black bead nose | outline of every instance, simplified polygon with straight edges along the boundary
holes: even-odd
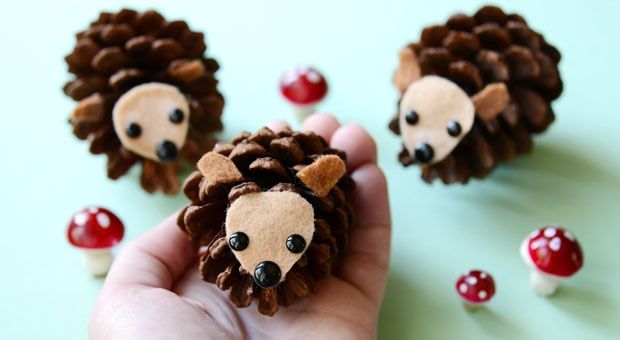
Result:
[[[158,143],[156,147],[156,152],[159,159],[163,162],[168,162],[174,160],[177,156],[178,150],[175,144],[169,141],[165,140]]]
[[[254,276],[255,281],[260,287],[265,288],[270,288],[276,285],[280,282],[281,276],[281,272],[279,266],[273,262],[269,261],[263,261],[257,265],[255,269]]]
[[[425,143],[418,143],[415,147],[414,152],[415,160],[418,162],[422,163],[426,163],[430,162],[433,158],[434,154],[434,150],[433,149],[429,144]]]

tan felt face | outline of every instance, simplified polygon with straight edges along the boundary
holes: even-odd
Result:
[[[167,84],[157,83],[148,83],[135,87],[120,97],[113,109],[113,118],[114,128],[122,144],[128,149],[144,157],[161,162],[171,161],[175,159],[179,151],[185,142],[189,124],[189,106],[183,94],[175,87]]]
[[[400,129],[405,147],[416,160],[416,162],[430,164],[438,162],[445,158],[458,144],[461,140],[470,130],[474,122],[475,108],[469,96],[453,82],[437,76],[425,76],[409,85],[402,97],[399,109],[399,119]]]
[[[314,212],[310,203],[296,193],[290,192],[263,192],[247,194],[235,200],[228,210],[225,223],[226,227],[226,237],[236,257],[243,268],[253,275],[260,264],[265,261],[270,261],[276,264],[282,274],[274,284],[283,280],[286,274],[301,257],[312,240],[314,229]],[[293,235],[301,236],[305,242],[305,247],[298,248],[295,252],[291,251],[287,245],[287,240]],[[235,250],[230,238],[241,233],[247,235],[247,243],[245,249]]]

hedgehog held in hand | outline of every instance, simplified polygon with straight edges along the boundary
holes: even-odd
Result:
[[[63,89],[66,94],[78,102],[69,119],[73,127],[73,132],[80,140],[89,139],[91,153],[108,155],[107,172],[109,178],[116,179],[126,174],[135,164],[142,163],[141,185],[148,192],[162,191],[167,194],[175,194],[180,186],[178,172],[183,161],[194,163],[216,143],[210,134],[222,129],[221,117],[224,101],[217,89],[217,81],[213,75],[219,67],[216,61],[204,56],[206,47],[202,33],[192,31],[184,21],[167,21],[156,11],[138,12],[124,8],[117,13],[103,13],[85,30],[76,35],[77,43],[73,50],[65,59],[74,78],[65,84]]]
[[[341,151],[330,148],[323,138],[312,132],[294,132],[289,129],[276,133],[266,127],[253,134],[242,133],[229,144],[219,144],[200,159],[195,172],[185,180],[183,191],[192,202],[179,213],[178,224],[193,242],[208,248],[200,261],[200,272],[203,280],[216,284],[221,290],[230,290],[229,298],[236,307],[247,307],[256,299],[259,312],[266,315],[274,315],[280,306],[287,306],[317,290],[317,282],[332,273],[346,245],[353,218],[351,203],[354,183],[346,171],[346,155]]]
[[[501,162],[510,160],[532,149],[531,135],[545,131],[555,118],[550,103],[559,97],[563,88],[557,65],[561,54],[538,33],[529,28],[524,19],[516,14],[506,14],[496,6],[482,7],[473,17],[461,14],[454,15],[444,24],[423,29],[420,42],[410,44],[401,51],[399,64],[394,76],[394,85],[401,94],[397,112],[389,126],[392,131],[401,136],[403,145],[399,160],[405,167],[416,163],[421,166],[423,179],[429,183],[438,177],[446,184],[458,182],[465,183],[472,177],[484,178]]]

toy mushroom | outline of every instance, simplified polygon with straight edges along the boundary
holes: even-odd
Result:
[[[67,230],[68,241],[75,247],[83,251],[84,257],[84,264],[88,271],[94,276],[102,276],[106,275],[112,263],[112,259],[111,248],[122,240],[124,235],[124,227],[122,222],[115,214],[108,210],[103,208],[91,206],[78,212],[72,217]]]
[[[298,66],[286,72],[282,77],[280,84],[280,91],[285,98],[293,105],[295,114],[299,120],[302,120],[315,111],[316,105],[323,100],[327,93],[328,87],[326,80],[316,69],[308,66]]]
[[[531,274],[531,284],[533,289],[540,295],[547,296],[554,294],[561,280],[566,279],[574,275],[583,265],[584,260],[581,246],[571,232],[560,227],[556,226],[546,226],[534,231],[522,242],[520,251],[523,259],[532,269]]]
[[[495,284],[492,276],[488,273],[481,270],[472,270],[460,276],[456,282],[456,291],[462,299],[464,304],[467,309],[474,310],[486,304],[495,294]]]

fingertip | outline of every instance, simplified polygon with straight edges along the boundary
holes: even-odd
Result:
[[[359,167],[367,163],[376,163],[377,159],[377,149],[375,141],[366,130],[365,128],[358,124],[352,124],[341,127],[333,135],[331,141],[331,146],[337,149],[344,150],[347,154],[347,164],[350,170],[354,170]]]
[[[333,136],[334,132],[340,128],[340,124],[336,118],[333,115],[325,113],[314,113],[305,120],[302,125],[302,130],[307,131],[312,131],[322,136],[325,140],[329,142]]]
[[[276,120],[272,121],[268,124],[267,125],[268,128],[275,132],[279,132],[287,128],[290,128],[290,126],[288,122],[284,120]]]

